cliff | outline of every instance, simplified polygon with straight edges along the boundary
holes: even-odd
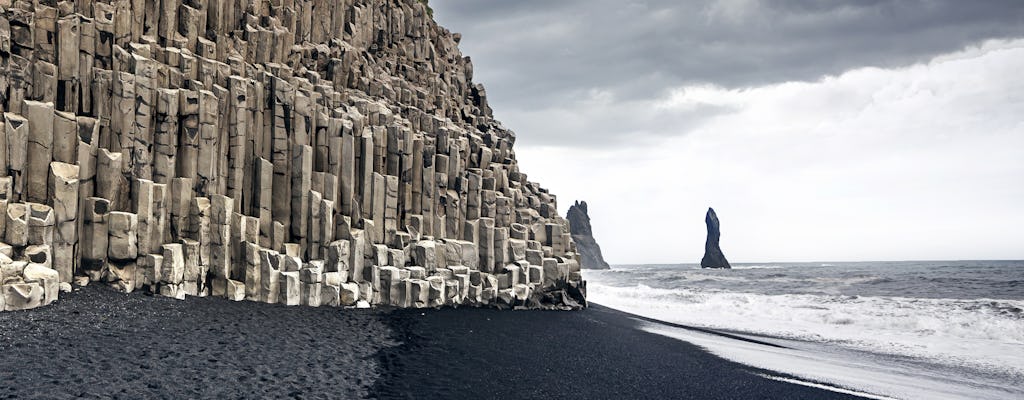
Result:
[[[588,206],[586,202],[576,201],[574,205],[570,207],[567,213],[567,219],[570,224],[570,231],[573,240],[576,244],[580,259],[580,264],[583,269],[610,269],[609,265],[603,258],[600,246],[593,237],[592,229],[588,212]]]
[[[705,253],[701,261],[702,268],[723,268],[730,269],[731,266],[725,257],[719,245],[720,237],[720,223],[716,213],[712,208],[708,208],[705,220],[707,228],[707,237],[705,247]]]
[[[208,295],[290,305],[435,307],[459,305],[543,308],[585,307],[585,289],[567,222],[557,214],[556,197],[520,172],[514,152],[515,134],[493,118],[483,86],[473,83],[473,63],[457,49],[460,37],[435,24],[422,2],[411,0],[359,0],[19,1],[0,0],[0,111],[4,112],[0,149],[0,259],[3,299],[0,309],[23,309],[51,303],[71,283],[103,282],[124,291],[146,290],[173,298]]]

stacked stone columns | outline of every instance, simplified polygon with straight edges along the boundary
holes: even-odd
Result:
[[[0,251],[0,266],[16,277],[1,290],[13,300],[0,308],[24,308],[52,302],[60,283],[104,282],[126,292],[144,290],[174,298],[209,295],[273,303],[314,306],[396,305],[405,307],[478,306],[568,308],[585,306],[585,293],[567,223],[557,215],[556,198],[520,172],[512,147],[516,136],[493,119],[483,87],[472,82],[472,65],[458,50],[457,37],[430,20],[423,4],[412,0],[242,2],[226,0],[97,0],[52,3],[18,0],[0,7],[0,87],[6,88],[0,98]]]

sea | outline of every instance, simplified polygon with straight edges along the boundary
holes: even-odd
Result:
[[[643,323],[646,330],[695,343],[724,358],[773,372],[768,377],[812,386],[821,385],[871,398],[892,399],[1024,399],[1024,261],[903,261],[881,262],[753,263],[734,265],[732,269],[702,269],[695,264],[613,266],[612,270],[584,270],[590,302],[676,325]],[[752,340],[744,342],[679,326],[706,329]]]

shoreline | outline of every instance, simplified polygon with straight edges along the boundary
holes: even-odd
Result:
[[[487,398],[504,397],[551,398],[571,396],[589,398],[675,398],[724,399],[735,398],[852,399],[857,397],[765,377],[766,371],[727,361],[689,343],[643,331],[638,321],[628,314],[595,304],[585,311],[507,311],[488,309],[379,309],[367,310],[297,307],[190,297],[182,301],[138,294],[127,295],[92,284],[74,292],[48,307],[30,311],[0,313],[0,397],[33,397],[42,394],[59,398],[216,397],[233,398],[250,397]]]
[[[693,344],[642,330],[641,325],[632,315],[592,303],[587,310],[572,312],[512,312],[483,309],[439,310],[394,310],[388,324],[399,334],[400,346],[383,349],[384,373],[373,389],[386,398],[442,398],[454,396],[473,398],[517,397],[522,398],[678,398],[711,399],[762,398],[797,399],[858,399],[865,398],[776,379],[793,377],[732,362],[713,355]]]
[[[945,261],[872,264],[856,262],[837,262],[825,268],[803,264],[783,264],[744,270],[704,270],[692,265],[621,268],[611,272],[587,271],[589,301],[657,320],[698,327],[784,346],[780,349],[745,343],[692,329],[681,329],[658,322],[643,329],[699,345],[713,354],[740,363],[870,395],[908,398],[997,400],[1022,396],[1021,315],[1019,283],[1021,262]]]

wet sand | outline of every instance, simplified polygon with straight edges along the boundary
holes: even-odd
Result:
[[[481,309],[439,310],[395,310],[388,321],[402,345],[383,349],[381,359],[384,370],[373,391],[385,398],[505,398],[652,399],[853,399],[857,397],[764,378],[756,374],[766,372],[717,358],[692,344],[637,329],[642,322],[625,313],[593,304],[589,309],[579,312],[503,311]]]

